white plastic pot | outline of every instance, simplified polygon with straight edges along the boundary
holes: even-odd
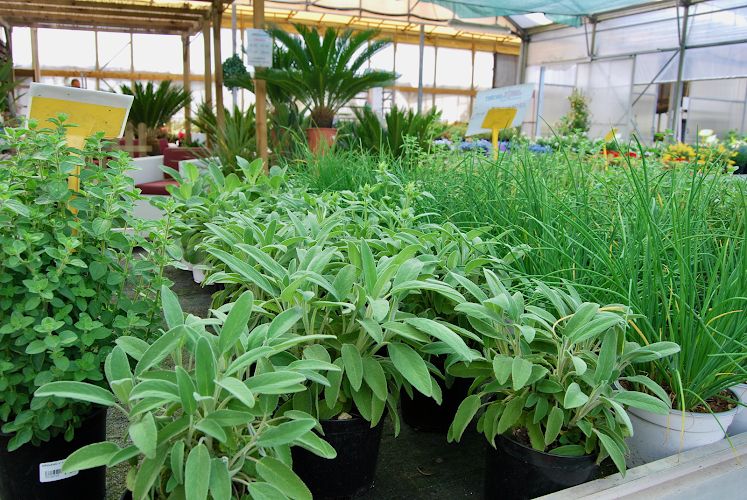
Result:
[[[633,426],[634,434],[626,440],[630,450],[630,462],[636,465],[655,461],[681,452],[718,441],[725,438],[725,432],[733,420],[737,412],[736,408],[728,411],[714,414],[706,413],[681,412],[673,409],[666,416],[634,408],[629,408],[628,412]]]
[[[728,429],[728,434],[731,436],[747,432],[747,408],[743,406],[738,406],[736,409],[736,414],[731,424]],[[742,383],[730,388],[730,391],[734,393],[736,397],[742,404],[747,405],[747,383]]]
[[[195,283],[200,284],[205,280],[205,271],[202,269],[198,267],[193,267],[192,269],[193,279]]]

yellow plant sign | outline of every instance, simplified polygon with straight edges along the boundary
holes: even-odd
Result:
[[[609,142],[615,140],[617,132],[617,128],[613,128],[605,135],[604,140],[605,142]]]
[[[27,119],[35,119],[42,126],[49,126],[49,118],[55,118],[62,113],[67,115],[66,123],[77,125],[67,130],[67,142],[71,147],[80,148],[85,144],[85,139],[95,133],[102,132],[106,138],[118,138],[122,136],[133,98],[132,96],[74,88],[32,83],[29,92],[30,97],[27,115]],[[71,190],[79,192],[79,170],[76,168],[69,178],[68,183]]]
[[[516,117],[517,109],[512,107],[498,107],[489,109],[486,114],[484,119],[481,124],[481,127],[485,129],[491,129],[492,135],[493,156],[496,160],[498,153],[498,137],[499,131],[510,127]]]
[[[512,107],[500,107],[498,108],[491,108],[487,113],[481,125],[484,129],[496,129],[501,130],[510,127],[517,113],[517,109]]]

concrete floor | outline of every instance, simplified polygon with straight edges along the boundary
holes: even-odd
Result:
[[[360,498],[368,500],[408,500],[482,498],[482,482],[484,467],[484,437],[468,430],[459,444],[447,444],[445,435],[432,433],[417,432],[403,424],[399,436],[395,439],[392,423],[387,421],[383,434],[374,487]],[[200,316],[206,316],[210,305],[210,292],[195,285],[189,272],[173,270],[169,274],[184,311]],[[118,500],[124,489],[126,465],[107,471],[107,500]],[[127,433],[126,420],[110,411],[107,428],[108,438],[124,445]]]

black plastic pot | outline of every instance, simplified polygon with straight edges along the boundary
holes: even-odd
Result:
[[[73,440],[67,443],[62,434],[53,439],[38,446],[27,444],[12,452],[6,451],[10,436],[0,435],[0,500],[100,500],[104,498],[106,489],[105,476],[106,470],[104,466],[79,472],[75,475],[64,479],[41,482],[40,465],[63,460],[76,450],[84,446],[106,440],[106,409],[100,409],[85,420],[80,428],[76,429]],[[53,477],[54,471],[44,473],[47,478]]]
[[[442,402],[440,406],[431,398],[427,397],[416,391],[413,392],[413,398],[410,398],[403,390],[400,397],[402,418],[407,425],[417,431],[440,433],[446,433],[452,422],[458,408],[462,401],[467,397],[471,380],[462,378],[455,378],[451,387],[447,387],[443,380],[438,380],[442,393]]]
[[[484,491],[486,499],[528,499],[548,494],[586,482],[599,477],[600,469],[593,456],[571,457],[563,457],[537,451],[504,436],[498,436],[496,440],[497,449],[487,446]]]
[[[324,439],[332,445],[337,452],[336,459],[324,459],[298,447],[292,448],[293,469],[309,488],[315,499],[330,499],[351,498],[370,489],[373,485],[383,426],[382,421],[374,428],[370,428],[370,423],[359,417],[346,420],[322,420],[321,425],[324,432]]]

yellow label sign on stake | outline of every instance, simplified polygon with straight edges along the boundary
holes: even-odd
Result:
[[[69,146],[79,149],[83,148],[86,138],[95,133],[102,132],[106,138],[118,138],[122,136],[133,98],[132,96],[74,88],[32,83],[29,91],[30,97],[27,118],[37,120],[41,126],[51,125],[49,118],[56,118],[62,113],[67,115],[66,123],[77,126],[67,129],[67,142]],[[68,179],[68,187],[77,193],[80,189],[80,172],[78,166]],[[71,212],[76,213],[75,208],[70,208]]]
[[[481,124],[481,128],[491,129],[492,133],[493,159],[497,159],[498,155],[498,139],[499,131],[510,127],[517,113],[517,108],[490,108]]]

